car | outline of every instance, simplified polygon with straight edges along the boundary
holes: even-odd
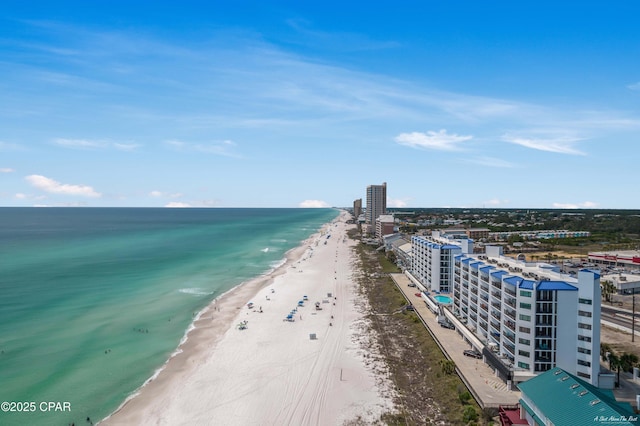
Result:
[[[455,327],[451,322],[447,321],[440,321],[439,323],[441,327],[453,330],[455,330]]]
[[[414,283],[409,283],[408,286],[411,287],[416,287],[416,284]]]
[[[473,358],[480,359],[482,358],[482,354],[479,352],[475,350],[471,349],[472,350],[464,350],[463,353],[466,356],[472,357]]]

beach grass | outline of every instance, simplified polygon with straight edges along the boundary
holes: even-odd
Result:
[[[399,309],[407,303],[387,273],[399,271],[385,256],[369,246],[360,243],[356,249],[360,273],[359,287],[362,294],[368,298],[371,309],[370,317],[372,326],[378,337],[378,344],[387,364],[391,380],[395,387],[397,412],[384,414],[380,420],[385,424],[396,425],[450,424],[455,425],[482,424],[483,420],[480,408],[472,398],[467,397],[468,391],[459,377],[454,373],[448,373],[442,366],[448,361],[423,324],[414,312]]]

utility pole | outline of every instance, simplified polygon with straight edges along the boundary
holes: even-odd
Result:
[[[635,340],[635,288],[633,289],[632,298],[632,316],[631,321],[632,319],[632,324],[631,329],[632,337],[631,341],[634,342]]]

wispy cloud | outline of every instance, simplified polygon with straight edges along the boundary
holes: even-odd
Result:
[[[508,134],[502,136],[502,141],[522,146],[527,148],[549,152],[574,155],[586,155],[585,153],[575,148],[575,145],[583,139],[569,136],[554,136],[546,138],[526,137]]]
[[[330,205],[324,201],[320,200],[315,200],[312,199],[308,200],[301,201],[298,206],[301,208],[325,208],[330,207]]]
[[[492,157],[482,156],[478,156],[480,157],[464,159],[464,162],[476,164],[488,167],[501,168],[515,168],[517,164],[501,159]]]
[[[152,191],[148,194],[151,197],[158,198],[162,197],[175,198],[179,198],[183,196],[183,194],[179,193],[165,193],[161,191],[156,190]]]
[[[80,149],[113,149],[121,151],[133,151],[140,147],[140,144],[130,143],[126,143],[98,140],[76,139],[57,138],[52,141],[55,145],[67,148]]]
[[[163,207],[172,208],[187,208],[192,207],[190,204],[182,202],[170,202],[164,205],[166,206]]]
[[[632,90],[635,90],[640,91],[640,82],[636,82],[636,83],[628,85],[627,87]]]
[[[33,186],[48,193],[66,195],[74,195],[90,197],[101,197],[102,194],[94,190],[91,186],[68,184],[63,184],[54,180],[41,175],[30,175],[24,178]]]
[[[411,199],[412,198],[395,199],[388,198],[387,203],[389,207],[398,208],[403,208],[408,206],[408,203]]]
[[[0,168],[0,173],[10,173],[15,172],[15,170],[11,168]]]
[[[471,140],[473,136],[463,136],[455,134],[448,134],[445,128],[438,131],[428,131],[427,134],[418,132],[407,133],[403,133],[395,137],[395,140],[398,144],[415,148],[429,149],[451,151],[461,150],[460,144],[465,141]]]
[[[588,201],[584,201],[586,202],[578,203],[553,203],[553,208],[564,209],[585,209],[594,208],[598,207],[598,204],[594,202]]]
[[[177,140],[170,140],[165,142],[166,145],[175,150],[183,152],[198,152],[223,156],[237,158],[241,158],[241,156],[234,151],[237,144],[232,141],[226,140],[218,142],[202,143],[194,143]]]
[[[23,149],[23,147],[22,146],[18,144],[0,141],[0,151],[18,151]]]

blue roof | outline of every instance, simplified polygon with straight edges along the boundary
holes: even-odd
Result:
[[[477,268],[481,265],[484,265],[484,263],[480,261],[476,261],[472,263],[471,262],[470,266],[475,269],[479,269]]]
[[[600,271],[596,270],[586,269],[582,269],[581,271],[593,273],[596,276],[593,278],[600,278]]]
[[[469,258],[465,258],[467,259],[463,259],[462,262],[463,263],[468,263],[473,259]]]
[[[479,269],[484,272],[488,272],[491,269],[495,269],[495,267],[490,265],[489,266],[485,266],[480,268]]]
[[[516,276],[511,276],[504,279],[504,282],[509,284],[511,285],[518,286],[523,280],[523,278]]]
[[[490,275],[497,277],[497,278],[501,278],[502,275],[509,274],[505,271],[503,270],[499,270],[495,272],[490,273],[492,274]]]
[[[460,255],[457,255],[453,258],[457,260],[458,260],[464,257],[464,255],[462,254],[458,254]]]
[[[563,281],[542,281],[538,283],[536,290],[547,290],[568,291],[578,291],[577,288]]]
[[[519,286],[519,288],[527,290],[533,290],[534,288],[534,283],[536,282],[529,280],[522,280],[522,281]]]
[[[462,247],[458,247],[460,246],[450,244],[446,244],[441,247],[443,249],[459,249]]]

